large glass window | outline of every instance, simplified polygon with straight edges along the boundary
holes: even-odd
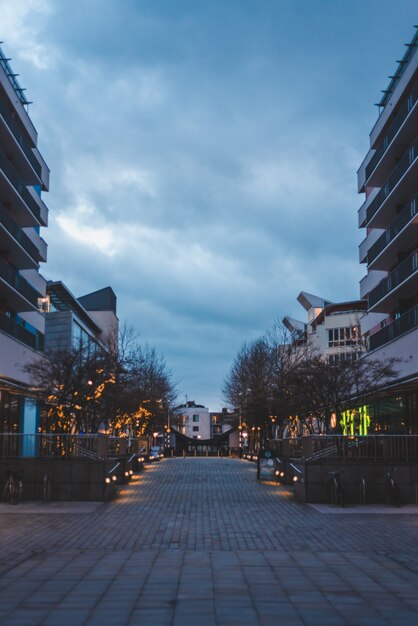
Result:
[[[356,345],[360,343],[360,335],[358,327],[355,326],[351,327],[345,327],[329,329],[328,332],[328,347],[336,347],[351,346]]]

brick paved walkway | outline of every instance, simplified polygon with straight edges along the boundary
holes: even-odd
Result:
[[[170,459],[150,467],[122,491],[118,500],[109,504],[69,503],[42,508],[31,505],[14,512],[0,508],[0,623],[5,626],[97,626],[166,626],[255,626],[259,625],[306,626],[416,626],[418,622],[418,515],[362,514],[328,515],[295,502],[285,488],[255,482],[255,466],[235,459]]]

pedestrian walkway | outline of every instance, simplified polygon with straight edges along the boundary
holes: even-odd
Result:
[[[256,484],[255,465],[237,460],[210,458],[169,459],[148,467],[134,482],[123,488],[117,501],[105,504],[71,503],[25,505],[25,514],[0,508],[0,624],[7,626],[154,626],[279,626],[415,626],[418,622],[418,515],[387,512],[337,515],[295,502],[289,490],[272,484]]]

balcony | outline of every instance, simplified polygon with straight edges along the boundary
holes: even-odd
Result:
[[[18,124],[9,111],[3,100],[0,99],[0,114],[8,128],[19,145],[36,174],[41,180],[42,172],[42,168],[35,155]]]
[[[373,289],[370,292],[368,296],[369,308],[370,309],[391,292],[397,288],[409,278],[416,274],[418,267],[418,250],[416,250],[405,259],[391,272]],[[409,298],[412,294],[409,289]],[[377,307],[373,310],[379,310]],[[381,309],[384,310],[391,310],[389,309]]]
[[[30,211],[35,217],[38,223],[42,222],[40,206],[24,184],[16,171],[13,167],[3,151],[0,150],[0,168],[3,172],[6,178],[10,184],[18,194]]]
[[[13,302],[15,308],[21,311],[37,309],[39,293],[12,267],[2,259],[0,259],[0,279],[2,279],[12,287],[22,297]],[[26,306],[28,301],[32,306]]]
[[[38,267],[40,259],[39,251],[22,229],[14,221],[6,209],[5,209],[0,202],[0,223],[8,232],[20,245],[31,258],[32,262],[21,267]]]
[[[34,350],[43,351],[44,347],[44,335],[38,331],[34,334],[13,319],[4,315],[5,314],[0,313],[0,331],[1,331],[18,340]]]
[[[418,99],[418,81],[416,81],[409,93],[407,98],[401,106],[388,129],[385,137],[380,143],[365,169],[365,179],[368,180],[379,162],[391,144],[391,143],[406,120],[414,107]]]
[[[415,306],[404,314],[369,337],[369,351],[374,350],[412,330],[418,326],[418,306]]]
[[[367,223],[369,224],[372,218],[376,213],[382,204],[393,190],[415,160],[418,155],[418,139],[417,137],[400,159],[391,173],[385,183],[369,206],[366,213]]]
[[[394,261],[393,254],[391,259],[385,259],[385,268],[372,263],[404,229],[409,223],[413,222],[415,217],[417,216],[418,194],[405,205],[405,206],[386,230],[369,249],[367,253],[367,262],[370,269],[385,269],[388,265],[393,265]],[[407,242],[401,242],[406,248],[411,247],[416,240],[416,234],[414,231],[412,240]],[[396,249],[399,250],[399,245]]]

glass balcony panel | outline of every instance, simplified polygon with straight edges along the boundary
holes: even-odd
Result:
[[[6,229],[20,244],[33,259],[38,263],[40,259],[38,249],[34,244],[18,225],[17,226],[4,207],[0,204],[0,222]]]
[[[12,133],[28,160],[39,177],[42,175],[42,168],[31,148],[18,124],[11,114],[4,102],[0,99],[0,113],[9,129]]]
[[[367,255],[367,261],[369,265],[402,230],[417,213],[418,193],[411,201],[407,203],[387,229],[369,249]]]
[[[18,323],[13,319],[1,313],[0,314],[0,330],[13,337],[21,341],[21,342],[35,350],[42,351],[44,348],[44,335],[39,332],[33,333]]]
[[[413,143],[400,159],[391,173],[384,185],[369,206],[367,210],[367,223],[373,217],[380,207],[383,202],[391,192],[409,168],[415,159],[418,153],[418,138]]]
[[[19,194],[25,203],[29,208],[38,221],[40,221],[40,208],[37,203],[28,190],[13,167],[3,151],[0,151],[0,167],[12,185]]]
[[[402,283],[402,282],[416,271],[418,267],[418,252],[416,250],[404,260],[377,285],[369,294],[368,298],[369,304],[369,309],[373,306],[386,295]]]
[[[8,283],[29,301],[33,306],[37,307],[39,293],[19,274],[20,273],[2,259],[0,259],[0,277]]]
[[[418,326],[418,306],[416,306],[411,309],[389,324],[369,337],[369,349],[374,350],[384,345],[390,341],[402,335]]]

